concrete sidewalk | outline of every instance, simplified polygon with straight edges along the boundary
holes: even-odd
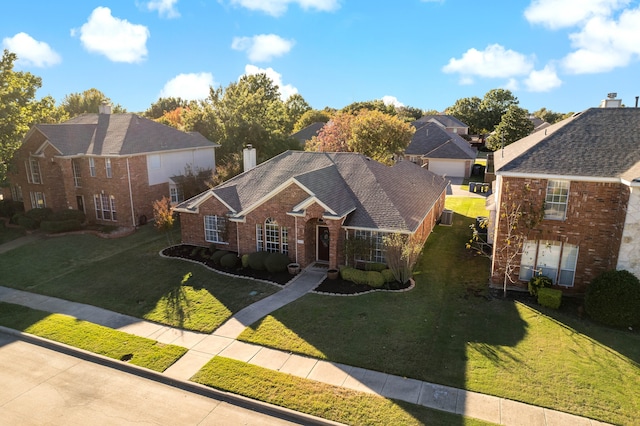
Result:
[[[211,335],[181,330],[127,316],[91,306],[7,288],[0,286],[0,301],[18,304],[50,312],[62,313],[128,333],[188,348],[188,352],[177,362],[163,373],[166,377],[185,382],[212,358],[216,356],[226,357],[295,376],[424,406],[504,425],[538,425],[542,426],[571,425],[605,425],[597,421],[501,398],[345,365],[316,359],[246,343],[235,340],[237,333],[247,325],[305,294],[321,281],[324,276],[320,271],[307,270],[281,291],[241,311]]]

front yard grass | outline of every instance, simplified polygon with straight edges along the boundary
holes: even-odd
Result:
[[[127,237],[115,239],[102,239],[92,235],[71,235],[53,237],[20,247],[0,255],[0,285],[102,307],[107,309],[145,319],[196,331],[211,332],[218,327],[234,313],[246,306],[278,291],[276,286],[249,280],[234,278],[213,272],[200,265],[175,259],[160,258],[158,252],[169,244],[166,236],[157,232],[150,224]],[[180,237],[177,229],[173,234],[174,240]]]
[[[22,228],[7,227],[4,220],[0,219],[0,244],[3,244],[21,237],[25,235],[25,230]]]
[[[245,330],[239,339],[246,341],[337,362],[494,395],[618,424],[632,424],[637,421],[640,410],[640,333],[602,327],[576,317],[509,300],[487,298],[488,259],[475,255],[464,246],[470,235],[469,226],[478,215],[486,215],[483,198],[447,199],[447,207],[456,211],[453,227],[438,226],[430,236],[416,270],[416,289],[399,294],[377,293],[355,297],[336,297],[309,295],[277,311]]]
[[[323,418],[351,425],[440,425],[444,426],[459,425],[477,426],[490,424],[474,419],[464,418],[458,415],[430,409],[417,405],[395,401],[381,397],[313,381],[270,370],[243,362],[216,356],[191,379],[196,382],[225,391],[231,392]]]
[[[164,371],[186,353],[187,349],[179,346],[163,344],[150,339],[135,336],[65,315],[59,314],[52,314],[18,305],[0,302],[0,325],[88,351],[118,360],[128,360],[132,364],[160,372]]]

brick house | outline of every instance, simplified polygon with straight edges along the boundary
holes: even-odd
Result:
[[[315,262],[323,262],[334,268],[345,263],[345,239],[355,237],[372,241],[370,252],[359,254],[358,260],[366,262],[385,262],[382,236],[388,233],[404,233],[423,244],[443,211],[448,181],[410,162],[402,162],[389,167],[356,153],[331,153],[287,151],[175,207],[180,216],[183,243],[204,246],[214,244],[218,247],[243,254],[259,251],[282,252],[304,267]]]
[[[455,117],[450,115],[444,114],[433,114],[431,115],[425,115],[419,119],[414,122],[414,125],[421,123],[433,123],[437,125],[448,132],[460,135],[469,135],[469,126]]]
[[[497,283],[503,283],[505,263],[500,261],[500,253],[505,244],[506,221],[501,213],[505,210],[505,201],[510,197],[521,206],[525,214],[539,214],[536,225],[525,230],[526,238],[521,254],[514,260],[516,267],[511,277],[519,287],[526,288],[526,283],[536,271],[552,279],[556,287],[567,293],[583,293],[591,280],[603,271],[614,269],[626,269],[640,277],[640,165],[640,108],[612,108],[604,101],[601,108],[592,108],[513,143],[495,153],[495,198],[490,200],[491,215],[489,232],[493,245],[492,279]]]
[[[170,178],[183,174],[187,166],[197,169],[215,169],[215,145],[198,133],[186,133],[134,114],[111,114],[109,105],[102,105],[99,114],[85,114],[59,124],[36,124],[27,134],[13,158],[13,167],[8,176],[12,199],[25,202],[25,210],[47,206],[53,210],[76,209],[84,211],[89,222],[129,227],[153,217],[152,202],[168,195],[176,202],[180,201],[180,189]]]
[[[437,174],[449,177],[469,177],[477,155],[477,150],[458,134],[451,131],[438,122],[433,120],[425,121],[418,120],[412,123],[416,130],[412,137],[411,141],[405,150],[404,155],[405,159],[420,165]]]

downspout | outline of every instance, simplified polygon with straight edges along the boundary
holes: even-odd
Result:
[[[239,231],[240,227],[238,224],[238,222],[236,222],[236,235],[237,251],[240,255],[240,238]]]
[[[132,191],[131,180],[129,162],[129,157],[126,158],[127,170],[128,183],[129,191],[130,203],[132,218],[132,224],[135,229],[136,224],[135,215],[133,201]]]
[[[298,231],[297,216],[294,216],[295,224],[295,263],[299,263],[298,260]]]

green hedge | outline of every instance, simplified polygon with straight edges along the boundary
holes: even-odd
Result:
[[[231,252],[229,252],[225,250],[218,250],[210,256],[213,263],[217,266],[221,266],[221,261],[222,257],[230,253]]]
[[[381,272],[375,271],[368,271],[367,274],[367,285],[368,285],[374,288],[380,288],[384,286],[385,282],[384,276],[383,276]]]
[[[553,284],[552,280],[548,277],[543,275],[536,275],[531,278],[528,283],[528,288],[529,292],[532,296],[536,296],[541,288],[550,288]]]
[[[16,201],[10,200],[0,200],[0,217],[10,218],[17,213],[24,213],[24,206],[23,202]]]
[[[60,211],[53,213],[47,217],[47,221],[57,221],[76,220],[82,223],[85,221],[86,217],[85,213],[81,211],[72,209],[68,209]]]
[[[25,216],[35,220],[39,223],[45,220],[48,220],[49,218],[53,213],[53,211],[49,208],[36,208],[26,211],[24,214]]]
[[[585,294],[585,309],[588,315],[594,319],[607,325],[623,327],[634,326],[640,326],[640,280],[631,272],[624,270],[611,270],[601,274],[590,283]]]
[[[247,254],[243,254],[241,258],[242,267],[245,268],[249,268],[249,255]]]
[[[38,228],[40,224],[37,220],[27,216],[23,214],[17,214],[12,218],[12,222],[13,222],[26,229],[33,230]]]
[[[381,273],[384,279],[385,283],[392,283],[397,281],[391,269],[385,269],[381,271]]]
[[[561,304],[562,292],[561,290],[543,287],[538,289],[537,294],[537,299],[539,304],[546,307],[554,309],[558,309]]]
[[[286,271],[288,264],[292,262],[287,255],[280,253],[269,253],[265,260],[265,267],[269,273],[277,273]]]
[[[369,271],[374,271],[381,272],[386,269],[387,269],[387,265],[382,263],[365,263],[364,266],[364,270]]]
[[[40,229],[48,233],[58,233],[76,231],[81,229],[81,222],[77,219],[71,219],[67,220],[47,221],[40,222]]]
[[[262,251],[263,252],[258,252],[250,253],[248,259],[248,263],[250,268],[256,270],[266,270],[265,261],[269,254],[270,253]]]
[[[225,268],[232,269],[236,268],[238,264],[239,259],[235,252],[234,253],[228,252],[219,259],[220,265],[221,266]]]

